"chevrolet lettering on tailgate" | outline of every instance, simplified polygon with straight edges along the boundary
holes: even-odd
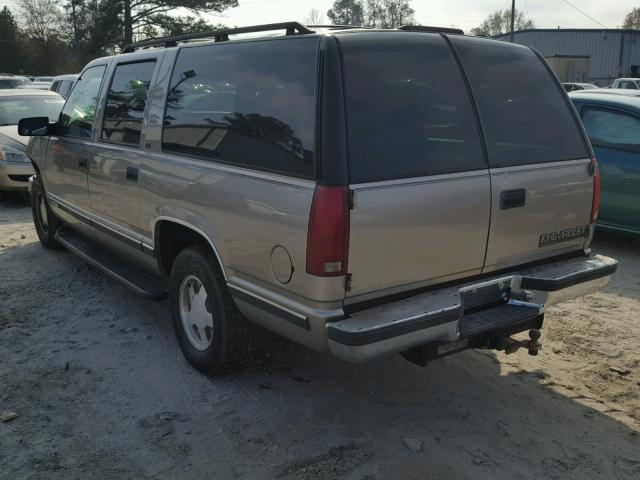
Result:
[[[587,225],[570,228],[556,232],[545,233],[540,236],[539,247],[542,247],[566,241],[579,237],[587,237],[589,234],[589,226]]]

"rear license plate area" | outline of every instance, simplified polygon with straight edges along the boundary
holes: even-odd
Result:
[[[510,288],[500,283],[493,283],[474,288],[461,291],[461,297],[463,304],[465,314],[499,305],[508,302],[510,295]]]

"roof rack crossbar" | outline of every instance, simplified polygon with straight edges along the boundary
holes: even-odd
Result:
[[[330,24],[308,24],[307,27],[310,28],[318,28],[334,30],[353,29],[367,29],[373,27],[370,27],[359,25],[340,24],[336,25]]]
[[[176,46],[179,42],[183,42],[192,40],[212,38],[217,42],[229,40],[229,35],[248,33],[266,32],[280,30],[286,30],[286,35],[307,34],[315,33],[314,32],[298,22],[284,22],[278,23],[240,27],[195,33],[169,37],[161,37],[134,43],[127,45],[122,49],[122,53],[130,53],[135,51],[136,49],[161,46],[168,47]]]
[[[460,29],[445,27],[430,26],[414,25],[406,25],[399,27],[400,30],[407,31],[415,32],[436,33],[442,33],[457,34],[464,35],[464,31]]]

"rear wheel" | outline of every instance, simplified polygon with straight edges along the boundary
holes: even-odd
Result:
[[[36,232],[41,243],[44,247],[53,249],[62,247],[55,238],[55,234],[62,224],[62,223],[51,210],[47,201],[41,181],[39,177],[35,177],[32,184],[31,197],[31,203],[32,211]]]
[[[173,264],[170,279],[170,298],[174,330],[180,346],[187,360],[197,369],[207,374],[214,375],[237,369],[249,363],[252,359],[255,346],[255,328],[238,310],[224,284],[224,279],[215,258],[208,248],[201,246],[194,246],[186,249],[179,253]]]

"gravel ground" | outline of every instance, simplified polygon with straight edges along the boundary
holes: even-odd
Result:
[[[618,236],[598,235],[593,250],[619,258],[621,269],[605,291],[554,307],[547,315],[541,355],[531,358],[522,351],[510,356],[473,350],[419,368],[395,356],[357,367],[278,339],[268,340],[265,359],[247,370],[219,378],[206,378],[188,366],[175,343],[166,302],[143,300],[65,251],[45,251],[37,242],[29,210],[19,198],[11,198],[0,205],[0,479],[199,479],[226,478],[329,479],[640,479],[640,319],[640,241]]]

